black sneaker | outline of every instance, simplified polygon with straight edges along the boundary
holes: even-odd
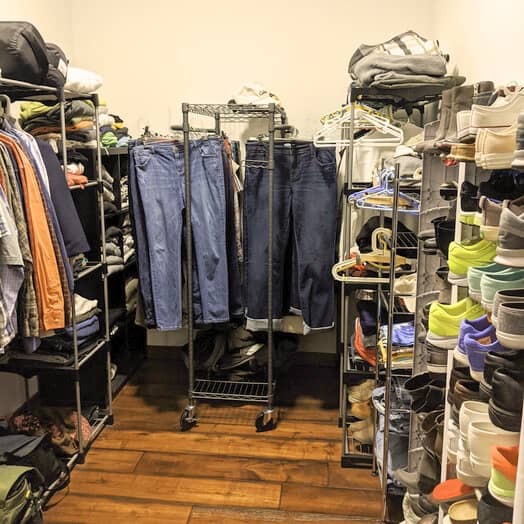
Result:
[[[464,181],[461,186],[460,193],[460,222],[467,224],[474,224],[475,214],[480,211],[479,206],[478,186],[475,185],[467,181]]]
[[[485,196],[492,200],[500,201],[507,200],[512,200],[524,195],[524,174],[523,174],[511,169],[505,169],[501,170],[493,170],[488,181],[479,183],[479,196]]]

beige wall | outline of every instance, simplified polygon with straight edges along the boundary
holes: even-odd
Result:
[[[202,0],[192,2],[165,0],[137,1],[73,0],[74,54],[78,64],[98,71],[106,79],[102,91],[112,109],[124,117],[133,131],[141,130],[147,123],[159,132],[167,131],[172,123],[181,123],[180,102],[227,102],[234,90],[246,81],[258,81],[279,95],[288,111],[291,121],[307,138],[317,128],[319,116],[344,102],[348,82],[347,65],[352,52],[362,42],[375,43],[412,27],[424,34],[430,34],[430,21],[426,11],[432,0],[372,0],[365,5],[355,0],[328,0],[322,3],[317,0],[267,0],[263,2]]]
[[[524,59],[520,50],[522,42],[524,13],[524,2],[520,0],[507,0],[502,3],[498,3],[491,0],[436,0],[433,4],[433,32],[440,41],[441,45],[451,54],[451,63],[457,65],[461,74],[465,75],[469,82],[492,80],[497,84],[503,84],[514,80],[524,83]]]

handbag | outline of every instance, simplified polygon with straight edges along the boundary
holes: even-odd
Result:
[[[42,512],[36,495],[37,495],[41,485],[41,475],[32,467],[0,465],[0,524],[41,524],[43,521]]]

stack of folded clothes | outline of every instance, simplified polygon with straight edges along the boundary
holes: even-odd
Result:
[[[111,226],[106,230],[105,235],[106,242],[105,246],[106,250],[108,269],[108,275],[124,270],[124,260],[121,247],[122,230],[115,226]]]
[[[116,147],[123,147],[127,146],[129,141],[131,140],[131,136],[129,134],[128,129],[125,125],[122,119],[118,115],[112,114],[114,121],[113,126],[113,131],[117,138],[117,142]]]
[[[89,300],[77,294],[74,295],[78,346],[81,347],[96,338],[100,332],[100,324],[98,316],[101,310],[97,308],[98,300]],[[45,349],[63,352],[73,352],[73,327],[68,327],[62,330],[57,330],[53,336],[43,338],[40,349]]]
[[[108,113],[108,109],[105,102],[101,100],[99,121],[100,129],[101,145],[106,148],[117,147],[126,147],[131,138],[128,132],[128,128],[124,124],[123,120],[117,115]]]
[[[133,258],[135,254],[134,239],[132,235],[131,225],[129,217],[126,217],[122,225],[123,240],[124,262],[126,264]]]
[[[413,349],[415,334],[414,322],[410,321],[411,322],[396,323],[393,325],[392,336],[392,369],[410,369],[413,364]],[[382,325],[380,328],[380,336],[378,344],[383,363],[387,361],[388,325]]]
[[[106,214],[110,213],[114,213],[118,211],[118,209],[115,203],[115,196],[113,187],[114,179],[109,173],[105,166],[102,166],[103,190],[104,211]]]
[[[360,45],[349,61],[349,72],[356,87],[369,87],[381,89],[396,89],[426,87],[440,87],[444,89],[462,84],[466,80],[462,77],[446,76],[446,69],[448,58],[440,49],[437,41],[424,38],[413,31],[407,31],[383,43],[375,45]]]
[[[138,299],[138,278],[133,277],[126,280],[125,286],[126,304],[126,308],[127,312],[133,311],[136,307]]]
[[[44,140],[57,142],[61,141],[60,112],[60,104],[48,105],[41,102],[32,101],[22,103],[20,113],[20,124],[25,131]],[[66,147],[73,147],[92,148],[96,147],[96,134],[93,119],[95,112],[93,102],[84,100],[66,101],[65,111],[66,121]]]

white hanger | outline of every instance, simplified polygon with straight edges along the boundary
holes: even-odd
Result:
[[[381,137],[370,137],[364,136],[353,141],[354,145],[373,145],[379,147],[389,147],[398,145],[403,142],[403,130],[391,124],[390,120],[368,107],[360,104],[355,107],[354,116],[354,130],[375,130],[385,136]],[[322,126],[314,135],[313,140],[316,147],[349,146],[351,142],[350,138],[341,138],[346,134],[342,131],[349,130],[351,122],[351,106],[348,105],[335,112],[325,115],[321,118]]]

